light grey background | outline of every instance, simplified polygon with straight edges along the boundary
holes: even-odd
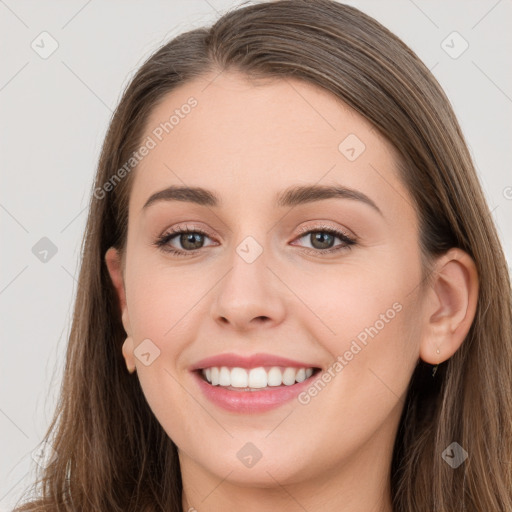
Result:
[[[0,272],[0,305],[2,320],[0,367],[0,510],[10,510],[26,485],[33,479],[32,452],[37,448],[51,418],[60,384],[76,286],[79,250],[86,219],[86,208],[103,137],[122,90],[142,61],[165,40],[194,27],[209,24],[235,3],[217,0],[131,1],[28,1],[0,0],[0,44],[1,165],[0,212],[2,244]],[[404,0],[364,0],[347,2],[370,14],[403,39],[433,71],[451,101],[465,133],[508,258],[512,263],[512,97],[511,34],[507,23],[512,17],[512,0],[460,0],[456,1]],[[42,237],[50,238],[58,252],[44,264],[31,250]],[[46,30],[59,45],[55,52],[44,60],[30,45],[34,44],[39,52],[51,50],[51,38],[39,35]],[[464,47],[466,40],[469,46],[465,52],[453,59]]]

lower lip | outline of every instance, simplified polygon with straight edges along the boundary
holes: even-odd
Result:
[[[219,407],[232,412],[245,413],[261,413],[276,408],[293,399],[304,390],[311,385],[320,372],[316,372],[310,377],[299,383],[296,383],[290,386],[278,386],[252,391],[240,391],[230,390],[220,386],[214,386],[203,379],[199,372],[193,371],[193,376],[197,381],[201,390],[208,399]]]

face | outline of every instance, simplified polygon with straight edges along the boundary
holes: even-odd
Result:
[[[262,486],[324,479],[335,470],[375,463],[376,455],[388,464],[407,386],[419,356],[422,320],[421,271],[417,216],[410,195],[397,176],[395,150],[364,118],[326,91],[292,79],[254,84],[241,75],[224,73],[189,83],[168,95],[151,113],[143,138],[152,146],[134,173],[129,206],[128,234],[123,273],[123,319],[129,338],[123,347],[124,358],[135,365],[143,391],[158,421],[178,447],[183,472],[204,472],[217,482],[220,478]],[[162,192],[170,187],[201,187],[214,195]],[[177,109],[172,128],[162,128]],[[295,187],[324,187],[296,193]],[[203,369],[214,383],[207,383],[198,369]]]

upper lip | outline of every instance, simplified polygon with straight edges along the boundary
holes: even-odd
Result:
[[[262,353],[253,354],[248,356],[244,356],[232,353],[220,354],[203,359],[197,362],[190,367],[191,371],[212,367],[219,367],[223,366],[230,367],[239,367],[248,369],[253,368],[267,366],[298,367],[296,368],[318,368],[319,366],[306,362],[302,362],[279,356],[270,354]]]

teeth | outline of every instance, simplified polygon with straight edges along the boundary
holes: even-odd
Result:
[[[267,370],[263,367],[253,368],[249,370],[239,367],[229,368],[224,366],[222,367],[214,367],[203,369],[202,373],[208,382],[215,386],[217,385],[226,387],[247,388],[247,387],[257,389],[268,387],[274,387],[283,385],[290,386],[297,382],[301,382],[310,377],[313,373],[313,368],[276,367],[272,367]]]
[[[297,372],[295,368],[286,368],[284,372],[283,373],[283,384],[288,385],[293,385],[295,382],[295,377]]]
[[[268,386],[280,386],[282,383],[282,374],[281,370],[277,367],[273,367],[268,371],[267,382]]]
[[[222,367],[220,368],[219,377],[219,385],[222,386],[229,386],[231,382],[230,372],[227,367]]]
[[[306,369],[302,368],[297,371],[296,376],[295,378],[297,382],[301,382],[305,380],[306,378]]]
[[[254,368],[249,371],[248,376],[248,386],[252,388],[260,388],[267,387],[268,383],[268,378],[267,373],[264,368],[260,367],[261,368]],[[247,371],[241,368],[238,368],[239,371],[245,373],[247,376]]]
[[[233,368],[230,375],[230,379],[227,385],[232,385],[236,387],[248,387],[248,379],[249,381],[248,375],[246,371],[240,368]]]

